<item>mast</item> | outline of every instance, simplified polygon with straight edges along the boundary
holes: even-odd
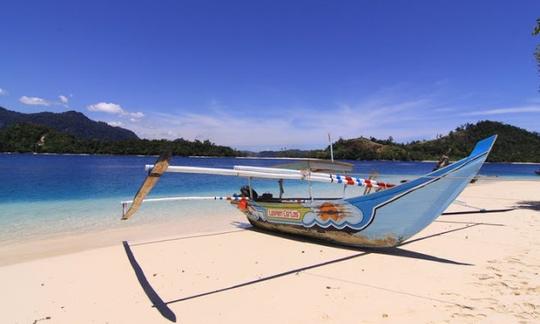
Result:
[[[331,135],[332,134],[328,133],[328,138],[330,149],[331,157],[331,161],[334,162],[333,149],[333,147],[331,139]]]

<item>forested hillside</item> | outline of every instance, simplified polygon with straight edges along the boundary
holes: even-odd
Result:
[[[238,152],[229,147],[216,145],[208,141],[190,141],[182,139],[177,139],[173,141],[163,140],[145,140],[137,139],[114,141],[108,140],[86,139],[79,139],[71,135],[59,132],[44,126],[29,124],[16,124],[0,130],[0,152],[12,152],[61,153],[115,154],[129,154],[152,155],[159,154],[164,151],[171,151],[174,155],[187,156],[191,155],[218,156],[238,156]]]
[[[138,136],[133,132],[124,128],[111,126],[104,122],[98,121],[94,121],[88,118],[82,113],[74,111],[70,111],[59,113],[47,112],[43,112],[26,114],[8,110],[4,108],[0,107],[0,129],[2,129],[17,124],[31,124],[44,126],[62,133],[65,133],[81,139],[93,139],[113,141],[138,139]]]
[[[446,154],[454,160],[467,156],[473,148],[476,142],[497,133],[498,138],[487,161],[528,162],[540,162],[540,135],[535,132],[530,132],[521,128],[495,121],[482,121],[475,124],[466,124],[457,128],[446,135],[433,140],[416,141],[408,143],[396,143],[391,138],[384,140],[362,137],[351,139],[340,139],[333,144],[334,156],[337,159],[364,160],[437,160],[442,154]],[[299,150],[277,151],[267,151],[259,153],[267,157],[278,157],[282,156],[328,158],[330,157],[330,151],[328,146],[325,150],[313,150],[305,151]]]
[[[190,141],[182,139],[170,140],[152,140],[140,139],[131,131],[91,120],[79,112],[23,114],[0,108],[0,152],[23,152],[76,153],[105,154],[158,154],[164,150],[170,150],[176,155],[241,156],[246,155],[266,157],[330,158],[330,149],[306,150],[263,151],[258,153],[237,151],[229,147],[216,145],[208,141]],[[487,161],[506,162],[540,162],[540,135],[536,132],[531,132],[521,128],[495,121],[481,121],[475,124],[465,124],[445,135],[432,140],[415,141],[408,143],[395,143],[391,137],[386,140],[362,137],[351,139],[340,139],[333,144],[334,155],[335,159],[364,160],[436,160],[443,154],[448,155],[452,161],[467,156],[479,140],[497,134],[498,138]]]

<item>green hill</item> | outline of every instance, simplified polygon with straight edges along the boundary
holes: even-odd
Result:
[[[482,121],[475,124],[467,124],[462,126],[451,132],[446,136],[431,141],[417,142],[409,143],[406,147],[410,155],[411,159],[436,159],[444,152],[450,150],[449,157],[452,159],[456,159],[466,156],[474,146],[477,141],[497,133],[498,138],[487,161],[500,162],[506,161],[517,162],[540,162],[540,134],[510,125],[499,122],[489,121]]]
[[[448,154],[453,161],[467,156],[473,148],[476,142],[491,135],[498,134],[498,138],[487,161],[500,162],[540,162],[540,135],[536,132],[531,132],[521,128],[495,121],[482,121],[475,124],[467,124],[459,127],[445,136],[441,136],[433,140],[415,141],[408,143],[395,143],[391,138],[384,140],[362,137],[351,139],[340,139],[333,143],[334,157],[338,159],[361,160],[437,160],[443,154]],[[272,157],[301,157],[330,158],[330,151],[328,147],[323,150],[304,150],[268,151],[260,152],[257,156]]]
[[[0,106],[0,129],[8,127],[17,124],[31,124],[44,126],[48,128],[53,129],[59,132],[68,134],[80,139],[87,139],[108,140],[113,141],[138,139],[138,136],[133,132],[123,128],[111,126],[103,122],[91,120],[81,113],[74,111],[70,111],[59,113],[47,112],[43,112],[26,114],[8,110]]]
[[[362,137],[354,139],[346,139],[348,140],[341,139],[334,143],[334,155],[336,159],[342,159],[377,160],[406,160],[410,159],[407,152],[402,145],[396,144],[389,140],[385,141],[372,138],[369,139]],[[329,147],[325,150],[329,153]]]
[[[456,160],[467,156],[473,148],[476,142],[497,133],[498,138],[487,161],[500,162],[540,162],[540,135],[535,132],[530,132],[521,128],[495,121],[481,121],[475,124],[467,124],[459,127],[449,133],[434,140],[416,141],[405,144],[395,143],[391,140],[382,140],[361,138],[344,140],[341,139],[334,144],[334,154],[337,159],[348,159],[371,160],[375,159],[394,160],[436,160],[443,154],[448,154],[451,159]],[[324,151],[329,155],[329,147]]]

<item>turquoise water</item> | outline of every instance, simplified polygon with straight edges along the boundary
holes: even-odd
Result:
[[[2,179],[0,186],[0,241],[18,240],[63,232],[82,232],[129,226],[146,223],[166,221],[203,215],[238,213],[226,203],[210,201],[151,203],[144,204],[139,214],[130,222],[118,221],[121,214],[120,200],[131,200],[145,176],[144,165],[153,163],[156,157],[115,156],[37,155],[19,154],[0,154],[0,172]],[[243,178],[173,173],[164,175],[152,193],[150,197],[179,196],[231,195],[247,182]],[[380,180],[397,183],[402,179],[411,178],[431,171],[433,162],[349,161],[354,163],[354,173],[364,177],[377,170]],[[237,159],[233,158],[192,158],[174,157],[172,164],[181,165],[228,168],[237,165],[271,166],[288,162],[281,160]],[[497,164],[484,164],[480,175],[510,178],[540,178],[533,173],[540,166],[524,164]],[[343,193],[343,188],[333,184],[314,184],[313,189],[317,195],[340,197]],[[297,181],[285,181],[286,196],[307,196],[307,184]],[[252,183],[259,193],[270,191],[277,195],[277,181],[256,180]],[[346,192],[348,196],[360,194],[361,188],[350,188]]]

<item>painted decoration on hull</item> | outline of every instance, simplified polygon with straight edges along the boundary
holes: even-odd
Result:
[[[332,227],[338,229],[342,229],[346,228],[357,229],[357,224],[363,223],[364,216],[360,209],[345,201],[334,202],[332,201],[325,201],[321,202],[314,202],[311,208],[311,212],[306,214],[303,220],[303,225],[306,227],[312,227],[316,225],[323,228],[327,228]]]
[[[338,201],[309,201],[302,203],[264,203],[258,202],[248,204],[247,213],[256,220],[261,220],[273,223],[300,225],[306,227],[312,227],[316,225],[323,228],[333,227],[337,229],[341,229],[348,227],[352,229],[356,229],[356,224],[363,224],[363,215],[360,209],[345,201],[340,200]]]

